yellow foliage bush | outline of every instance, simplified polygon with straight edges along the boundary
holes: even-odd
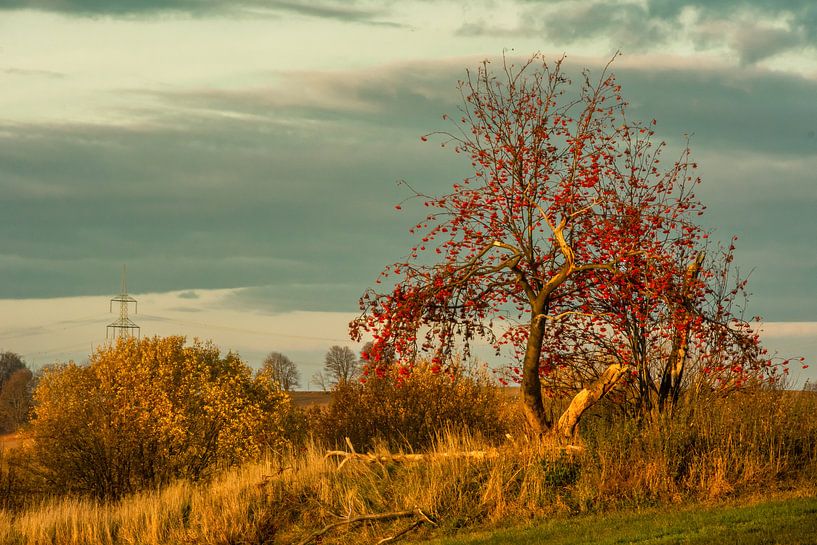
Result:
[[[250,369],[234,352],[221,356],[217,347],[197,340],[188,346],[184,337],[175,337],[120,340],[113,346],[99,348],[91,357],[88,365],[70,363],[52,367],[44,372],[35,391],[35,417],[32,427],[36,463],[53,487],[61,492],[84,492],[103,498],[116,498],[136,490],[158,486],[180,477],[199,479],[218,467],[230,466],[259,456],[263,450],[281,448],[284,444],[284,424],[289,408],[289,398],[264,374],[253,377]]]
[[[492,378],[485,373],[469,372],[459,366],[444,372],[427,362],[419,362],[410,370],[396,364],[378,374],[372,374],[363,381],[344,381],[332,388],[330,405],[313,411],[311,415],[311,430],[318,440],[329,445],[343,446],[348,436],[357,450],[369,450],[379,441],[391,448],[423,449],[431,446],[442,432],[463,431],[480,435],[489,440],[502,436],[506,432],[504,407],[506,400]]]

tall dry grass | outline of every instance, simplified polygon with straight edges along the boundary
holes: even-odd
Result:
[[[229,544],[296,543],[315,530],[349,516],[420,509],[439,525],[423,524],[413,536],[453,532],[468,527],[514,524],[546,516],[737,496],[763,491],[796,488],[813,493],[817,475],[817,393],[758,391],[726,399],[702,398],[673,415],[639,423],[621,420],[602,407],[583,425],[584,451],[567,454],[545,443],[515,436],[495,447],[476,437],[460,433],[441,436],[426,461],[410,463],[369,463],[351,460],[339,467],[336,459],[324,460],[324,449],[311,443],[301,451],[231,470],[206,483],[178,482],[160,490],[134,495],[114,504],[78,499],[53,500],[16,513],[0,513],[0,543],[27,544]],[[372,543],[407,526],[406,520],[335,527],[324,535],[322,543]],[[483,450],[493,454],[482,459],[445,456],[439,454]]]
[[[662,415],[647,423],[606,421],[591,423],[586,427],[585,440],[591,461],[583,463],[584,480],[591,489],[579,498],[595,507],[678,501],[685,498],[714,499],[733,494],[745,494],[771,487],[811,486],[817,476],[817,421],[811,416],[817,408],[816,393],[773,390],[758,390],[738,393],[728,398],[705,397],[689,400],[672,415]]]

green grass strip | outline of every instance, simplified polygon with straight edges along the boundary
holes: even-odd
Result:
[[[503,544],[526,545],[568,545],[579,544],[612,545],[633,544],[656,545],[683,544],[798,545],[817,544],[817,498],[797,498],[736,507],[716,507],[680,508],[670,507],[642,512],[614,513],[582,516],[571,519],[552,520],[533,527],[508,529],[453,538],[446,538],[428,542],[428,545],[484,545]]]

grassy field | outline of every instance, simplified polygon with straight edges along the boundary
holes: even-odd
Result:
[[[328,445],[312,440],[257,460],[221,470],[202,480],[181,479],[110,502],[44,488],[36,470],[26,472],[27,451],[0,451],[0,497],[9,499],[0,513],[0,543],[14,545],[121,545],[298,543],[319,531],[322,545],[374,544],[408,530],[407,542],[435,538],[429,545],[524,543],[564,544],[581,543],[770,543],[817,544],[817,444],[817,395],[760,390],[725,398],[713,397],[679,408],[672,417],[638,423],[601,411],[588,417],[579,448],[567,449],[561,445],[516,434],[494,443],[477,434],[446,430],[421,458],[400,458],[401,451],[382,445],[373,447],[374,458],[327,454]],[[310,392],[297,401],[307,405],[321,402],[325,394]]]
[[[322,391],[293,391],[289,393],[292,399],[293,404],[298,407],[305,408],[312,406],[322,406],[326,405],[330,402],[331,396],[330,392]]]
[[[609,545],[629,543],[641,543],[654,545],[685,544],[731,544],[752,545],[771,544],[804,545],[817,543],[817,496],[772,501],[743,506],[687,507],[679,510],[663,508],[639,512],[620,512],[602,515],[587,515],[566,520],[555,520],[543,525],[525,528],[514,528],[488,533],[429,541],[424,545],[487,545],[511,543],[515,545],[574,545],[592,543],[598,545]]]

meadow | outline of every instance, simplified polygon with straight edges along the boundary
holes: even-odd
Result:
[[[618,418],[613,404],[603,404],[585,419],[580,442],[570,448],[510,433],[501,440],[486,440],[477,430],[440,430],[432,446],[424,450],[386,448],[383,443],[371,452],[377,456],[353,456],[354,445],[326,445],[312,438],[283,452],[269,453],[262,461],[242,464],[197,481],[181,479],[155,490],[146,490],[112,502],[77,496],[39,498],[0,513],[0,542],[16,545],[64,544],[68,545],[296,543],[385,543],[401,539],[446,544],[519,542],[530,543],[628,542],[643,540],[658,543],[709,543],[744,534],[758,544],[778,530],[792,543],[808,543],[817,499],[817,393],[766,389],[742,391],[726,398],[713,395],[691,400],[672,415],[641,422]],[[508,417],[516,414],[516,397],[504,395]],[[5,472],[4,491],[11,493],[15,485]],[[327,451],[340,447],[349,455],[327,455]]]
[[[624,543],[649,543],[659,545],[679,544],[702,545],[718,543],[738,543],[742,545],[780,544],[793,545],[814,544],[817,533],[817,500],[813,497],[791,497],[737,505],[695,506],[669,512],[663,509],[611,513],[602,515],[587,515],[568,520],[560,519],[526,528],[516,528],[458,538],[446,538],[430,541],[427,545],[496,545],[507,543],[530,545],[545,543],[552,545],[576,545],[590,543],[598,545],[610,545]]]

